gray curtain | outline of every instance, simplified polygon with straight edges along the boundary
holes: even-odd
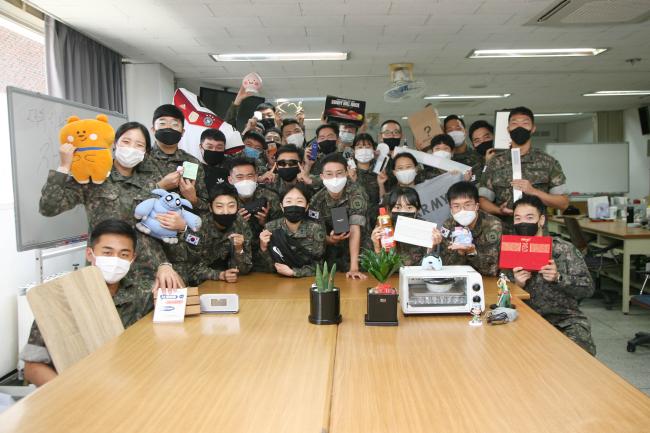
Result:
[[[46,15],[45,24],[45,36],[48,89],[50,95],[82,103],[96,107],[124,113],[123,88],[123,75],[122,56],[114,51],[56,20]]]

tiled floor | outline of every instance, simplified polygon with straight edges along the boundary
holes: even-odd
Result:
[[[650,332],[650,310],[644,310],[632,304],[630,313],[626,315],[621,312],[620,301],[610,310],[605,309],[603,301],[595,298],[583,300],[581,304],[582,311],[590,318],[592,327],[592,336],[597,348],[597,358],[636,387],[650,395],[650,346],[637,346],[636,352],[632,353],[627,352],[627,341],[632,338],[636,332]]]

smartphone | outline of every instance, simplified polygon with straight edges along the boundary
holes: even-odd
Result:
[[[260,121],[262,120],[262,113],[260,111],[256,111],[253,113],[253,117]]]
[[[313,140],[311,144],[311,153],[310,160],[316,160],[318,152],[318,142],[315,140]]]

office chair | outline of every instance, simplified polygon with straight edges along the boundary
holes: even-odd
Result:
[[[631,303],[637,305],[642,308],[646,309],[650,309],[650,295],[644,294],[644,290],[647,283],[650,277],[650,271],[646,270],[639,273],[645,274],[645,279],[643,284],[639,295],[632,296],[630,300]],[[646,332],[638,332],[633,339],[629,340],[627,344],[627,351],[632,353],[636,351],[636,346],[650,343],[650,333]]]
[[[583,254],[585,262],[589,270],[595,277],[595,292],[601,295],[605,304],[605,309],[611,310],[613,306],[618,294],[613,295],[609,292],[602,289],[601,273],[604,271],[613,270],[620,267],[619,262],[614,258],[605,257],[606,253],[615,248],[620,247],[623,243],[614,243],[605,247],[597,247],[590,245],[578,221],[575,217],[565,216],[564,220],[571,241],[576,248]]]

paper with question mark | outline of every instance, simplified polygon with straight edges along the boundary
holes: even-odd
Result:
[[[435,136],[443,132],[439,122],[438,113],[432,106],[427,106],[422,110],[408,116],[408,123],[414,136],[416,148],[420,150],[430,145],[430,140]]]

